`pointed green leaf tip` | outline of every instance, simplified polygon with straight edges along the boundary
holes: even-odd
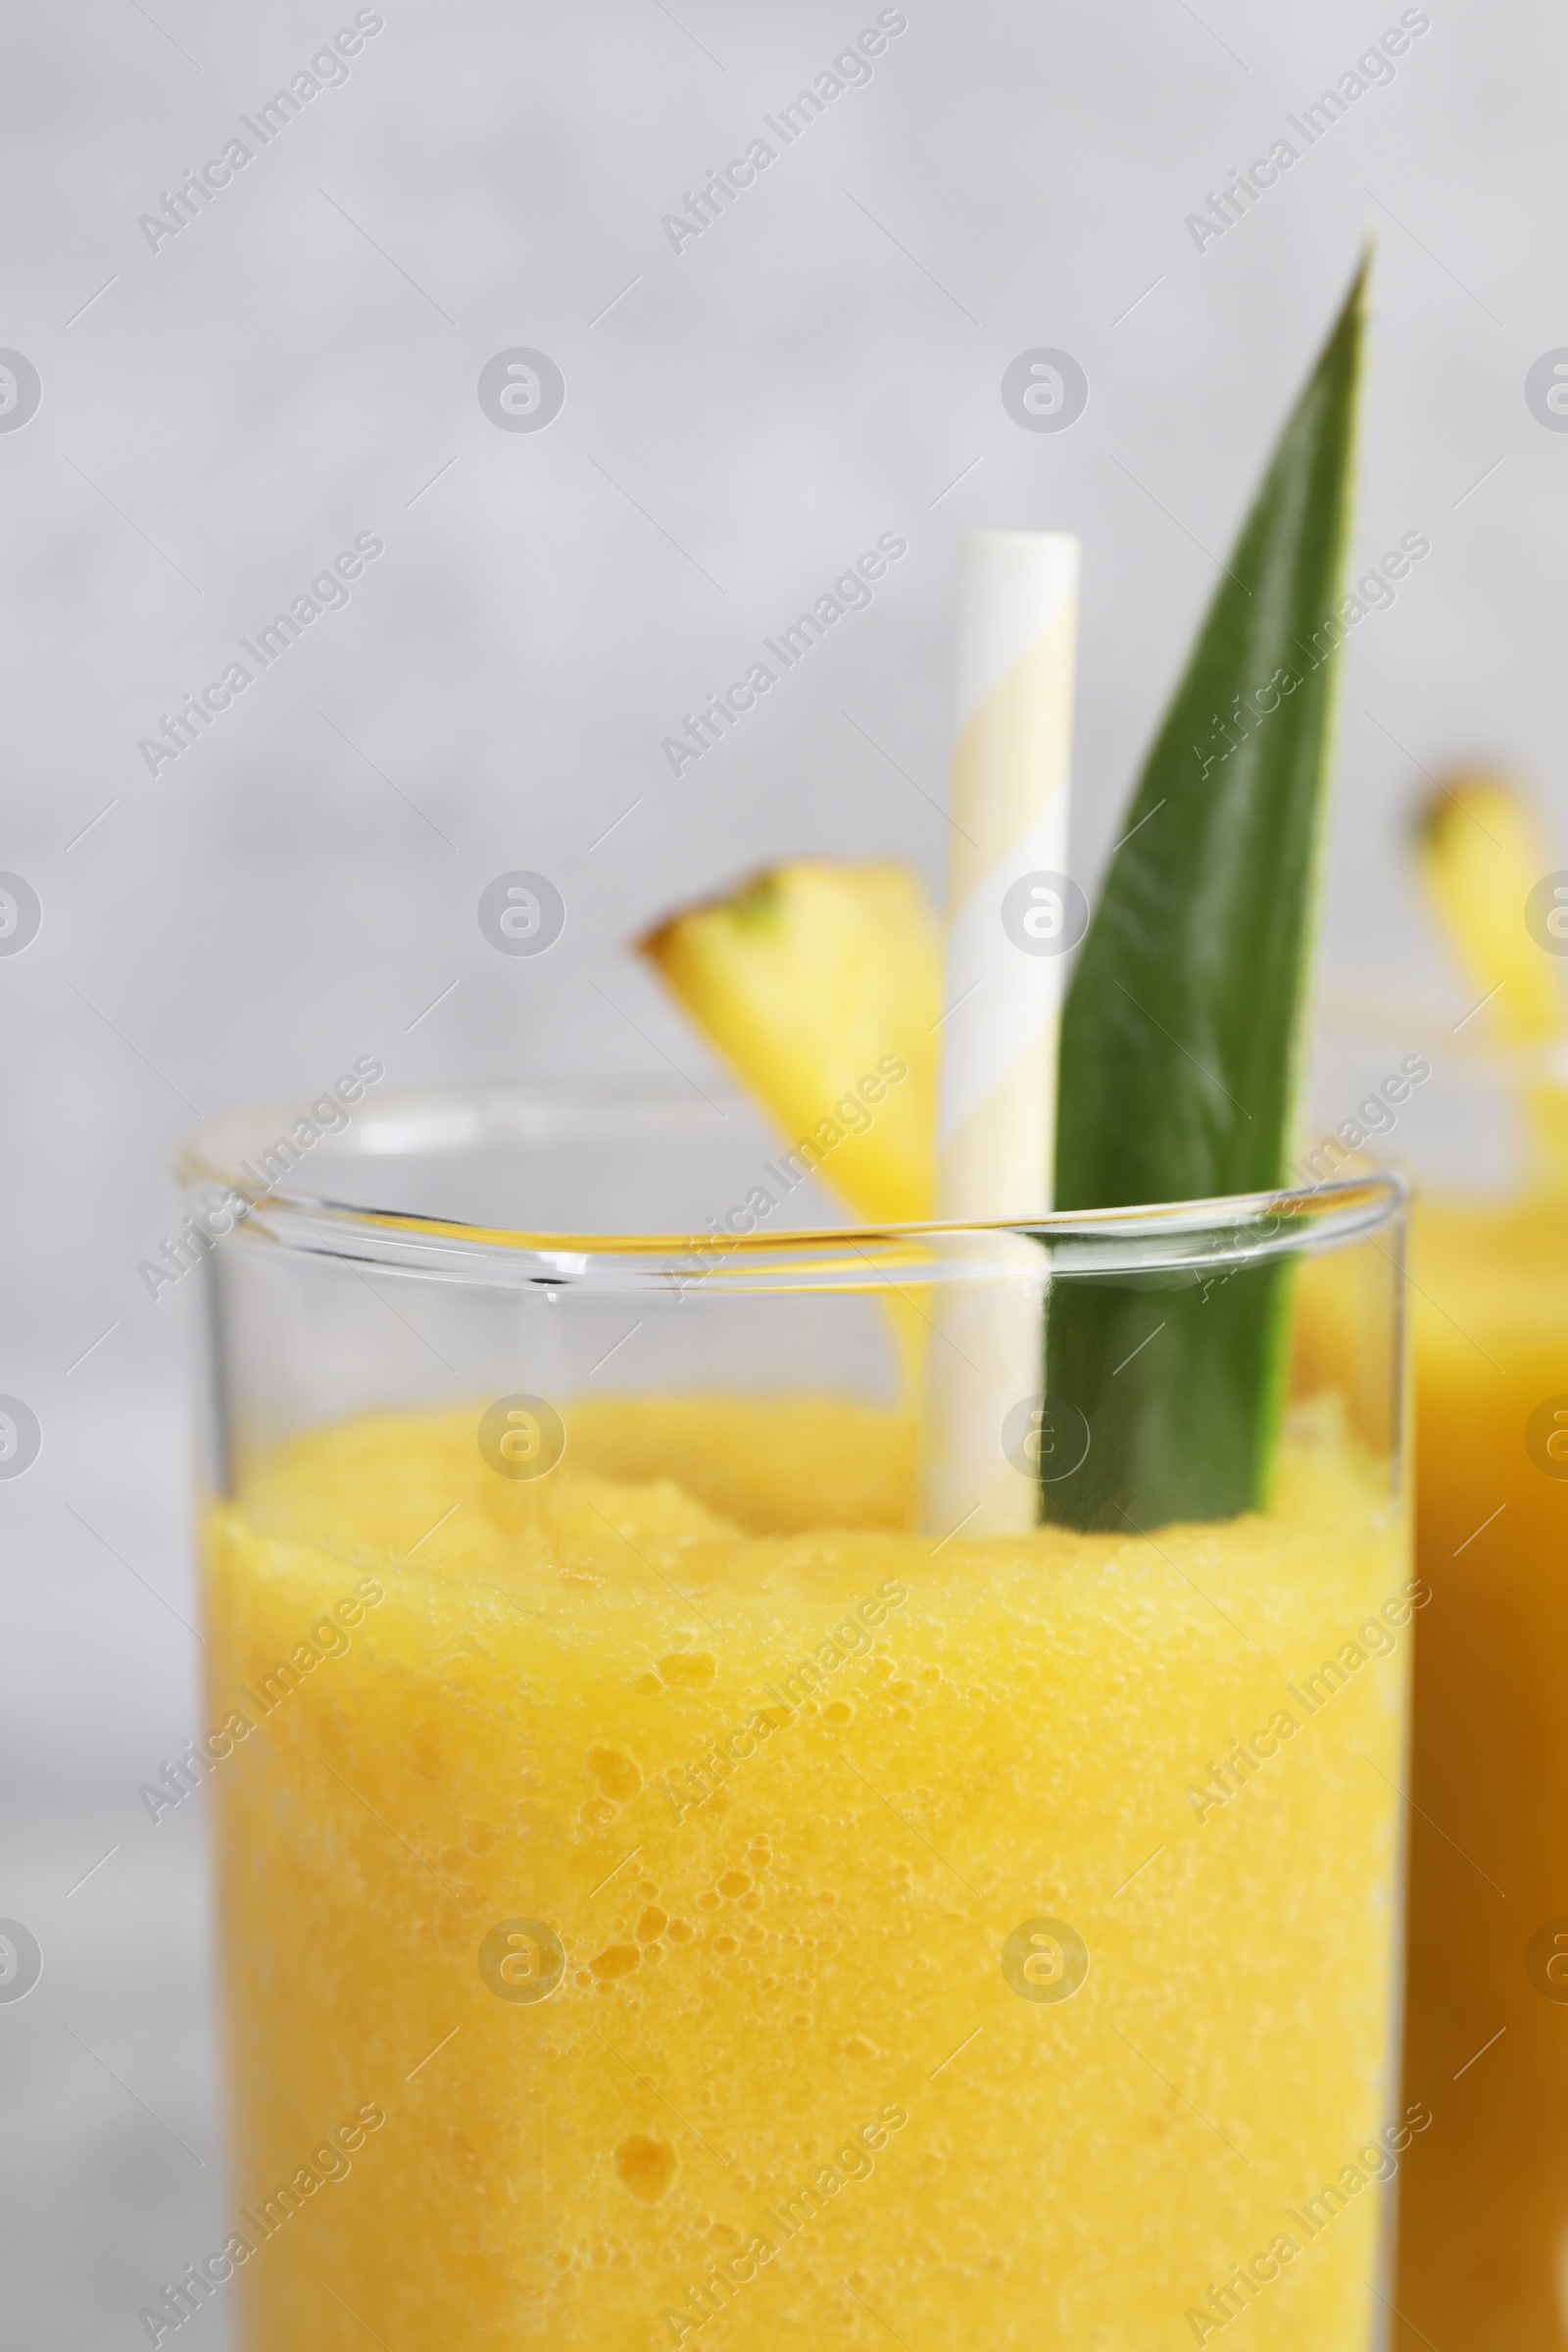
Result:
[[[1348,532],[1367,265],[1365,261],[1284,431],[1227,564],[1127,815],[1065,1007],[1061,1040],[1055,1198],[1062,1210],[1215,1197],[1283,1185],[1303,1057]],[[1109,1283],[1060,1286],[1052,1304],[1046,1387],[1088,1414],[1094,1442],[1081,1474],[1043,1491],[1050,1516],[1082,1526],[1230,1516],[1264,1499],[1283,1382],[1287,1294],[1280,1268],[1249,1268],[1226,1281],[1156,1290]]]

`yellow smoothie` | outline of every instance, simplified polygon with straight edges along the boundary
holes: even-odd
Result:
[[[1430,2101],[1438,2125],[1413,2155],[1403,2191],[1398,2304],[1410,2327],[1401,2342],[1416,2352],[1422,2333],[1478,2352],[1558,2352],[1568,2341],[1568,1449],[1553,1400],[1568,1408],[1568,1206],[1547,1196],[1498,1206],[1426,1203],[1414,1226],[1419,1569],[1435,1594],[1421,1618],[1414,1712],[1410,1935],[1405,2081],[1408,2093]]]
[[[631,2351],[702,2340],[755,2352],[781,2342],[1033,2352],[1043,2344],[1148,2352],[1225,2336],[1261,2352],[1357,2352],[1374,2322],[1381,2189],[1425,2139],[1425,2113],[1399,2122],[1388,2054],[1412,1587],[1387,1481],[1323,1397],[1292,1418],[1269,1511],[1221,1525],[938,1543],[914,1533],[914,1440],[906,1418],[834,1398],[612,1400],[565,1407],[566,1455],[546,1478],[497,1477],[475,1445],[479,1409],[366,1417],[302,1437],[255,1463],[206,1528],[208,1651],[233,2124],[231,2252],[248,2351]]]

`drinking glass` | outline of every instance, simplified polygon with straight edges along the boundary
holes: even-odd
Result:
[[[248,2352],[678,2346],[716,2320],[732,2352],[798,2340],[939,2347],[1201,2343],[1245,2314],[1253,2344],[1302,2352],[1373,2341],[1392,2183],[1426,2122],[1398,2102],[1393,2067],[1407,1674],[1415,1610],[1403,1499],[1401,1186],[1374,1173],[1282,1195],[1049,1216],[1026,1225],[853,1230],[742,1103],[653,1088],[533,1088],[383,1097],[215,1122],[190,1141],[181,1167],[203,1253],[210,1366],[202,1494],[207,1696],[230,2123],[232,2234],[178,2292],[237,2298]],[[1289,1305],[1272,1470],[1255,1506],[1210,1520],[1152,1517],[1131,1396],[1153,1395],[1169,1320],[1257,1288]],[[1048,1393],[1046,1335],[1071,1307],[1080,1336],[1095,1304],[1148,1341],[1078,1396]],[[920,1524],[939,1453],[952,1523]]]
[[[1408,2094],[1429,2102],[1437,2125],[1413,2156],[1403,2194],[1396,2301],[1408,2352],[1428,2336],[1487,2352],[1557,2352],[1568,2343],[1568,2150],[1560,2121],[1568,2091],[1568,1063],[1559,1046],[1502,1047],[1466,1020],[1454,1031],[1422,1014],[1367,1004],[1338,1009],[1318,1087],[1326,1116],[1402,1158],[1419,1180],[1410,1243],[1416,1406],[1416,1566],[1433,1601],[1421,1614],[1414,1682],[1408,1983],[1403,2074]],[[1414,1080],[1403,1094],[1387,1086],[1392,1072]]]

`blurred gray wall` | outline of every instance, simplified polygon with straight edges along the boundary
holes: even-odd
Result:
[[[261,139],[242,125],[357,17],[355,6],[79,0],[8,23],[0,344],[37,372],[0,357],[5,711],[0,865],[37,893],[38,936],[0,962],[5,1278],[0,1385],[38,1415],[42,1456],[0,1490],[0,1914],[28,1923],[46,1952],[37,1991],[0,2010],[0,2334],[34,2349],[132,2346],[151,2290],[220,2240],[198,1803],[152,1831],[134,1790],[197,1721],[183,1494],[185,1296],[147,1297],[136,1267],[173,1228],[168,1153],[199,1111],[316,1093],[359,1054],[384,1059],[390,1083],[709,1065],[622,947],[665,904],[781,853],[905,854],[941,881],[954,540],[972,523],[1071,528],[1085,543],[1074,865],[1090,887],[1254,474],[1371,228],[1378,252],[1356,569],[1414,532],[1432,549],[1349,643],[1326,926],[1326,975],[1447,986],[1405,876],[1399,831],[1424,770],[1471,752],[1520,762],[1552,798],[1568,844],[1561,682],[1568,440],[1526,406],[1527,370],[1568,340],[1563,18],[1546,0],[1266,6],[1262,0],[908,0],[874,69],[786,145],[765,127],[879,10],[599,0],[575,8],[388,0],[342,76]],[[661,742],[884,531],[908,554],[717,747],[674,776]],[[514,867],[545,871],[566,902],[565,934],[540,958],[498,956],[475,920],[484,885]],[[1069,352],[1088,376],[1088,409],[1064,431],[1022,430],[1000,397],[1007,364],[1040,346]],[[544,430],[500,429],[477,396],[486,363],[517,348],[549,355],[565,402]],[[240,650],[364,532],[385,549],[268,669]],[[1402,17],[1428,25],[1310,147],[1288,126]],[[179,758],[149,764],[138,743],[237,658],[254,679]],[[676,245],[663,218],[760,135],[779,152],[719,218]],[[1202,245],[1186,220],[1283,136],[1304,151],[1250,210]],[[253,153],[174,235],[142,223],[235,136]]]

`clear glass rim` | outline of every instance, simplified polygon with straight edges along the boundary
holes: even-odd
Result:
[[[1020,1268],[1078,1275],[1259,1260],[1344,1247],[1397,1223],[1409,1189],[1401,1173],[1366,1163],[1323,1183],[1211,1199],[1049,1213],[1025,1220],[790,1227],[768,1232],[616,1233],[498,1227],[361,1204],[331,1190],[286,1181],[260,1187],[244,1165],[287,1136],[300,1111],[275,1106],[237,1111],[207,1120],[181,1142],[172,1168],[197,1212],[226,1203],[233,1211],[232,1227],[210,1239],[243,1238],[304,1254],[506,1288],[599,1281],[639,1288],[883,1287],[899,1282],[1018,1276]],[[530,1143],[643,1133],[710,1135],[713,1103],[667,1081],[538,1081],[381,1094],[355,1112],[349,1131],[356,1141],[329,1163],[339,1177],[355,1156],[384,1162],[415,1151],[458,1152],[485,1142]],[[736,1092],[725,1099],[755,1108]]]

